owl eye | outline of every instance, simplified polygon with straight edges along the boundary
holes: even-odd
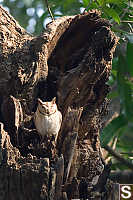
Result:
[[[46,110],[44,111],[48,110],[48,106],[43,104],[42,106],[43,110]]]
[[[42,106],[45,108],[49,107],[47,106],[44,102]]]

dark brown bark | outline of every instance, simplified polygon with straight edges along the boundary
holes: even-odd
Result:
[[[115,182],[117,182],[123,184],[133,184],[133,171],[131,170],[125,170],[121,171],[115,171],[117,172],[113,171],[110,175],[110,179]]]
[[[41,35],[37,37],[31,36],[22,28],[18,24],[7,12],[0,7],[0,87],[0,100],[1,110],[0,114],[1,126],[1,142],[0,155],[1,165],[0,170],[2,187],[0,189],[2,193],[1,199],[23,199],[27,200],[46,199],[76,199],[81,198],[86,199],[90,199],[97,191],[106,194],[105,187],[98,185],[104,168],[104,164],[102,160],[100,151],[99,132],[101,125],[101,116],[106,104],[106,98],[109,88],[106,83],[110,75],[112,57],[118,40],[110,28],[110,24],[105,20],[100,17],[100,13],[94,10],[84,14],[71,17],[63,17],[55,21],[48,25],[46,31]],[[47,139],[42,143],[33,123],[33,116],[37,105],[37,98],[48,101],[57,96],[57,105],[63,116],[63,120],[56,147],[52,141],[47,142]],[[95,195],[96,199],[102,199],[102,195]],[[104,178],[104,186],[106,184],[108,177]]]

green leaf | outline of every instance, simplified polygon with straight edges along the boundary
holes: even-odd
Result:
[[[104,10],[107,15],[111,17],[119,24],[120,24],[120,18],[116,11],[113,9],[106,6],[105,8],[104,6]]]
[[[97,0],[97,1],[99,5],[99,6],[103,6],[105,3],[105,1],[103,0]]]
[[[130,78],[126,78],[125,74],[127,73],[127,69],[125,60],[124,56],[120,55],[119,57],[117,79],[118,90],[120,98],[121,111],[125,116],[126,117],[127,117],[129,121],[133,121],[133,96],[132,98],[133,90],[133,83],[127,79],[129,79]]]
[[[113,77],[115,77],[116,79],[117,75],[117,71],[112,69],[111,73]]]
[[[129,81],[125,81],[123,84],[123,88],[120,89],[123,90],[123,101],[124,105],[123,103],[125,112],[126,115],[129,119],[133,117],[133,109],[132,111],[133,105],[132,94],[132,90],[131,83]]]
[[[133,76],[133,43],[128,42],[127,47],[127,55],[126,59],[127,59],[128,70],[131,76]]]
[[[89,5],[90,1],[91,0],[83,0],[83,6],[86,7]]]
[[[113,86],[115,83],[116,81],[116,77],[118,76],[114,76],[113,73],[112,73],[109,78],[108,82],[107,82],[109,86]]]
[[[118,132],[120,128],[124,127],[127,123],[127,121],[125,117],[123,116],[125,115],[121,115],[117,117],[110,122],[103,130],[100,136],[101,145],[103,146],[109,143],[114,136],[117,135]]]
[[[118,57],[114,57],[112,61],[112,70],[117,70],[118,61]]]
[[[32,0],[23,0],[23,1],[27,8],[28,7],[32,5]]]
[[[110,92],[107,97],[107,98],[112,99],[116,98],[117,96],[118,98],[118,91],[113,91],[115,92]]]
[[[127,0],[105,0],[105,3],[112,4],[120,5],[121,4],[125,3]]]
[[[121,149],[122,152],[132,152],[133,142],[132,143],[133,139],[133,135],[132,133],[133,127],[133,123],[128,123],[128,125],[125,130],[120,130],[125,132],[124,133],[123,135],[120,131],[119,134],[119,138],[120,138],[117,143],[117,147],[120,149]]]

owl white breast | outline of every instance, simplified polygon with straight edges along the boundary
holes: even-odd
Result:
[[[51,137],[54,136],[56,142],[61,125],[62,121],[62,115],[60,111],[58,109],[56,103],[56,98],[52,98],[54,99],[50,102],[43,102],[42,100],[38,99],[38,106],[36,111],[34,115],[34,121],[36,128],[38,132],[42,137],[43,138],[45,136]]]

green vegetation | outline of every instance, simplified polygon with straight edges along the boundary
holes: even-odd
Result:
[[[49,0],[48,2],[53,14],[55,18],[66,15],[73,15],[84,12],[84,10],[97,9],[101,11],[103,17],[109,20],[112,25],[112,29],[115,33],[120,39],[119,44],[115,53],[113,61],[112,72],[108,84],[114,89],[110,92],[109,96],[112,100],[117,99],[117,102],[120,103],[120,111],[119,115],[110,122],[104,129],[101,134],[101,142],[104,147],[107,144],[112,141],[112,147],[115,141],[115,150],[122,154],[123,158],[133,159],[128,157],[128,153],[133,152],[133,0],[127,1],[129,0]],[[4,7],[8,8],[10,13],[17,19],[21,26],[25,28],[33,34],[38,34],[43,31],[47,22],[51,19],[49,14],[44,0],[4,0],[0,0],[0,2]],[[123,166],[114,164],[113,167],[114,169],[118,168],[123,170]]]

